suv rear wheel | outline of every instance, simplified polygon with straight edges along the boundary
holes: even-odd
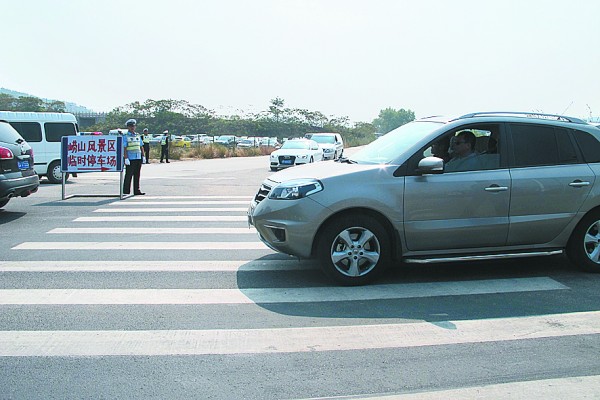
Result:
[[[567,247],[567,255],[573,263],[582,269],[589,272],[600,272],[600,211],[596,210],[583,218],[574,230]]]
[[[384,227],[376,220],[365,215],[347,216],[336,219],[327,225],[318,239],[317,252],[324,273],[339,283],[350,286],[367,284],[381,274],[387,267],[390,261],[390,239]]]

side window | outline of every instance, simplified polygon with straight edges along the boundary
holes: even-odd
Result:
[[[519,124],[513,124],[511,128],[515,156],[514,167],[520,167],[567,164],[577,163],[577,154],[567,130],[547,126]]]
[[[433,156],[444,160],[444,173],[483,170],[498,169],[501,165],[501,155],[499,150],[501,141],[500,124],[476,124],[463,126],[445,133],[433,141],[421,151],[414,155],[409,162],[409,168],[417,168],[418,163],[422,158]]]
[[[573,132],[577,142],[584,156],[585,162],[590,163],[596,163],[600,162],[600,141],[595,137],[591,134],[583,131],[575,130]]]
[[[18,131],[21,136],[29,143],[40,142],[42,141],[42,137],[41,126],[38,122],[10,122],[10,124],[14,129]]]
[[[46,122],[44,126],[46,134],[46,140],[49,142],[60,142],[62,136],[72,136],[76,135],[75,124],[71,123]]]

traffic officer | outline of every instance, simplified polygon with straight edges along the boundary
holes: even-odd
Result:
[[[132,177],[133,177],[134,195],[144,195],[145,193],[141,192],[139,185],[140,185],[140,175],[142,163],[145,162],[143,143],[140,135],[135,130],[137,124],[135,119],[126,120],[127,132],[123,134],[124,160],[126,171],[124,179],[123,194],[130,194],[131,184]]]
[[[169,132],[170,131],[166,130],[163,132],[163,136],[161,140],[161,150],[160,163],[162,163],[164,158],[166,159],[166,163],[169,163],[169,147],[170,137]]]
[[[145,163],[149,165],[150,146],[150,142],[151,136],[149,133],[147,128],[145,128],[142,133],[142,137],[144,152],[146,159]]]

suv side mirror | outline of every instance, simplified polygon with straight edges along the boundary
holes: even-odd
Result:
[[[425,157],[419,161],[418,166],[417,172],[424,174],[442,174],[444,171],[444,163],[443,159],[436,157]]]

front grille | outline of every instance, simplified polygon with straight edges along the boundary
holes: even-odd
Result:
[[[294,165],[295,163],[296,156],[279,156],[279,164],[282,165]]]
[[[272,188],[272,187],[263,183],[260,188],[254,199],[257,203],[259,203],[266,198],[269,194]]]

